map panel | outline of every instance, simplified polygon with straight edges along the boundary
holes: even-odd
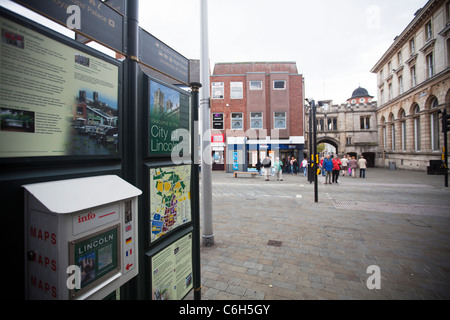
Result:
[[[174,229],[191,221],[191,193],[190,189],[191,181],[191,166],[177,166],[175,167],[170,167],[154,168],[150,169],[150,200],[151,238],[151,242],[153,242],[162,236]]]

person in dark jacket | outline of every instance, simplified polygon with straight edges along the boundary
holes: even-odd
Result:
[[[260,160],[258,158],[258,161],[256,165],[256,168],[260,175],[261,175],[261,169],[263,165],[262,164]]]

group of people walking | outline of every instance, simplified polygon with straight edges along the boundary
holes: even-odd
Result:
[[[328,155],[320,160],[320,166],[322,173],[325,177],[325,184],[339,183],[337,182],[341,172],[343,176],[349,175],[356,179],[356,174],[358,167],[360,171],[359,174],[360,178],[365,178],[365,175],[367,167],[367,161],[362,155],[358,161],[355,156],[346,155],[341,158]]]
[[[341,158],[335,156],[327,155],[326,157],[322,157],[319,163],[322,175],[325,176],[325,184],[338,183],[339,176],[342,174],[344,176],[349,175],[356,179],[356,173],[359,168],[359,177],[364,179],[367,167],[367,161],[362,155],[358,161],[355,156],[346,155]],[[258,172],[263,172],[266,181],[269,181],[269,175],[277,175],[277,181],[283,181],[282,174],[283,176],[283,171],[290,174],[295,175],[302,169],[304,175],[306,177],[309,163],[305,158],[299,166],[298,160],[293,157],[291,158],[281,160],[277,157],[273,165],[269,156],[266,156],[261,163],[259,160],[256,166]]]

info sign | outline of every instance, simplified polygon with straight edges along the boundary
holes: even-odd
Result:
[[[43,32],[38,32],[8,19],[2,15],[0,19],[0,133],[0,158],[63,156],[119,156],[119,123],[118,119],[119,97],[119,63],[107,57],[89,54],[90,50],[80,50],[80,44],[67,40],[59,41]]]
[[[34,11],[38,12],[63,25],[66,26],[76,18],[72,16],[72,12],[69,8],[69,13],[67,13],[69,6],[75,5],[80,9],[79,23],[79,29],[77,26],[76,31],[80,32],[86,36],[95,40],[117,51],[124,52],[123,47],[123,32],[124,17],[119,13],[99,0],[60,0],[56,1],[48,0],[14,0],[14,1],[27,7]]]

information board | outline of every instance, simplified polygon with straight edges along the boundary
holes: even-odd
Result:
[[[81,287],[79,290],[75,289],[73,295],[78,295],[84,292],[89,288],[95,286],[101,279],[116,273],[120,271],[120,247],[119,243],[120,239],[120,232],[118,226],[109,229],[87,237],[74,241],[69,244],[70,261],[71,265],[75,265],[79,267],[81,271]]]
[[[148,86],[149,140],[149,155],[155,155],[170,156],[173,150],[178,152],[182,149],[186,154],[190,154],[190,95],[189,93],[158,81],[155,79],[148,77]],[[184,129],[184,138],[180,139],[180,133],[178,129]],[[184,141],[182,145],[179,142]]]
[[[119,63],[106,58],[102,59],[83,50],[79,44],[68,45],[69,40],[59,41],[43,32],[38,32],[0,16],[1,41],[0,50],[0,158],[21,157],[56,156],[118,156],[119,142],[118,138],[119,78]]]
[[[152,300],[181,300],[188,294],[193,287],[192,249],[192,232],[167,247],[166,247],[158,253],[151,257],[151,274]]]
[[[151,243],[178,227],[186,224],[192,221],[191,210],[191,165],[155,168],[150,169],[150,211]]]

